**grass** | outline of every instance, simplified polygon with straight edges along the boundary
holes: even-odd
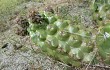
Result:
[[[5,15],[12,13],[12,12],[17,5],[23,2],[22,0],[1,0],[0,3],[0,14]]]
[[[38,2],[40,0],[0,0],[0,20],[4,19],[8,16],[6,15],[11,15],[14,11],[17,6],[23,3],[25,3],[31,1],[37,1]],[[43,0],[41,0],[41,1],[42,1]]]

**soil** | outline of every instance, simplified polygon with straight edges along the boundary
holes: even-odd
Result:
[[[16,33],[16,29],[21,27],[17,24],[15,24],[13,23],[17,21],[12,20],[14,19],[10,20],[9,21],[10,16],[14,17],[18,16],[15,14],[18,12],[22,13],[26,13],[29,7],[33,7],[39,9],[45,9],[41,7],[43,7],[50,4],[55,10],[58,8],[57,12],[55,13],[62,14],[62,11],[59,11],[60,7],[61,6],[63,5],[67,11],[66,15],[67,14],[71,14],[69,15],[74,16],[80,15],[81,17],[81,21],[87,24],[83,24],[86,26],[90,26],[92,24],[90,16],[90,12],[88,6],[89,5],[84,2],[84,3],[75,2],[75,0],[70,0],[71,1],[69,4],[66,2],[62,2],[62,0],[53,0],[52,1],[48,0],[47,1],[39,3],[35,2],[28,2],[18,5],[15,9],[15,13],[10,15],[9,18],[6,19],[4,23],[7,23],[5,24],[0,23],[0,70],[85,70],[82,68],[75,68],[60,62],[56,61],[49,57],[41,53],[42,52],[39,47],[34,45],[30,39],[28,35],[24,36],[17,35]],[[67,5],[70,8],[68,9],[67,10]],[[60,1],[61,3],[59,6]],[[55,7],[52,6],[53,4]],[[67,1],[65,0],[63,0],[63,1]],[[21,11],[24,10],[24,12]],[[67,0],[68,2],[69,0]],[[64,12],[63,14],[65,14]],[[86,14],[88,15],[85,15]]]

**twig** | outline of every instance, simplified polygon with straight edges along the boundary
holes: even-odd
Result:
[[[99,49],[96,49],[94,54],[93,57],[90,62],[87,66],[85,70],[89,70],[88,69],[95,57],[98,50]]]
[[[97,67],[101,68],[110,69],[110,66],[106,66],[96,65],[89,65],[89,66],[93,67]],[[87,66],[88,66],[88,64],[83,63],[82,65]]]

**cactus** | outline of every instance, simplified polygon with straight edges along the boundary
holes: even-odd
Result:
[[[90,62],[92,57],[93,57],[93,46],[91,45],[87,45],[89,46],[85,45],[90,41],[86,41],[90,38],[91,38],[91,34],[87,31],[86,30],[82,30],[80,24],[74,22],[73,24],[70,20],[64,20],[59,18],[58,16],[48,12],[42,12],[38,14],[42,15],[41,16],[41,20],[42,19],[47,21],[37,22],[33,23],[29,18],[29,23],[30,25],[28,29],[28,31],[33,42],[40,47],[43,51],[44,52],[48,54],[50,56],[67,64],[70,64],[74,66],[78,66],[82,63],[80,62],[86,62],[86,63]]]
[[[110,52],[110,44],[109,46],[110,38],[110,17],[109,19],[110,15],[110,1],[108,0],[94,0],[93,4],[93,8],[94,12],[93,13],[93,20],[95,20],[97,24],[99,31],[98,35],[97,36],[97,40],[96,38],[98,49],[99,49],[99,53],[102,58],[104,62],[110,64],[110,54],[109,56]],[[99,40],[100,38],[100,42]]]
[[[33,20],[38,20],[40,21],[33,21],[32,17],[31,19],[28,19],[29,25],[30,25],[28,29],[27,29],[32,40],[35,44],[41,48],[43,52],[49,56],[55,58],[53,59],[59,60],[62,62],[67,63],[65,64],[70,64],[74,66],[80,66],[82,62],[87,63],[89,63],[94,60],[97,61],[99,60],[96,58],[96,54],[94,57],[94,51],[97,51],[94,49],[98,49],[98,53],[103,60],[104,58],[104,62],[106,63],[110,63],[110,43],[109,45],[110,39],[110,23],[106,21],[108,21],[110,19],[108,15],[110,14],[108,12],[110,11],[109,6],[110,8],[110,5],[107,1],[107,4],[106,4],[102,2],[100,3],[95,1],[92,5],[93,17],[97,24],[98,28],[93,29],[91,28],[83,28],[80,22],[72,22],[69,20],[65,20],[59,17],[58,16],[58,15],[48,12],[43,11],[35,14],[35,17],[40,17],[38,18]],[[107,13],[104,13],[105,12]]]

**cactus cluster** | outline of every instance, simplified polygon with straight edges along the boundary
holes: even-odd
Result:
[[[93,5],[93,17],[97,24],[98,28],[93,29],[87,28],[82,27],[82,24],[80,23],[75,22],[75,19],[74,22],[72,22],[69,20],[65,20],[52,13],[48,12],[40,12],[35,14],[34,17],[36,17],[36,22],[31,18],[32,19],[28,19],[29,25],[28,31],[31,38],[34,43],[41,48],[44,53],[52,57],[57,60],[59,60],[67,64],[70,64],[74,66],[78,66],[81,65],[82,62],[87,63],[89,63],[94,60],[96,61],[100,60],[96,57],[96,55],[94,56],[96,50],[95,50],[97,47],[98,51],[97,51],[101,56],[99,57],[103,58],[104,62],[110,63],[110,43],[109,45],[110,39],[110,22],[107,22],[109,18],[110,13],[107,13],[110,11],[109,6],[110,8],[110,3],[107,2],[107,4],[101,4],[101,2],[99,6],[99,1],[97,4],[96,0]],[[105,20],[106,18],[107,20],[107,21]],[[38,20],[40,21],[37,21]],[[108,23],[105,23],[106,22]]]

